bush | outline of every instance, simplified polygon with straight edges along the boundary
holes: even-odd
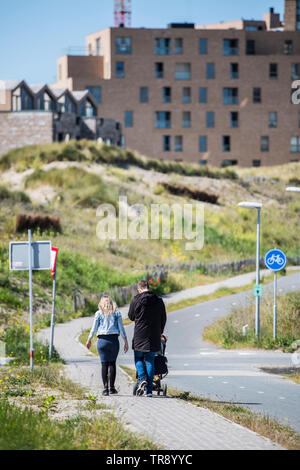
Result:
[[[172,194],[186,196],[192,199],[198,200],[204,202],[212,203],[213,204],[217,204],[217,203],[219,196],[211,193],[207,193],[206,191],[202,191],[190,188],[186,186],[179,185],[167,183],[168,182],[160,182],[162,183],[157,183],[164,188],[169,192]]]
[[[16,232],[23,232],[29,229],[34,230],[32,231],[38,230],[42,233],[45,231],[51,231],[61,233],[62,231],[61,225],[59,217],[55,216],[36,214],[18,214],[16,220],[16,229],[15,227]]]
[[[0,186],[0,201],[2,200],[9,199],[14,202],[30,203],[31,201],[29,197],[24,192],[20,191],[14,191],[14,192],[9,190],[5,187],[4,186]]]

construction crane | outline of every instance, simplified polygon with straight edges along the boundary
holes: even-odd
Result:
[[[114,0],[114,26],[117,27],[131,27],[131,0]]]

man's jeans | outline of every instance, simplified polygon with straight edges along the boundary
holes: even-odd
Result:
[[[147,393],[152,393],[153,384],[154,370],[154,364],[155,352],[148,352],[134,351],[134,356],[135,364],[139,381],[143,380],[147,380]],[[144,363],[146,367],[145,371]]]

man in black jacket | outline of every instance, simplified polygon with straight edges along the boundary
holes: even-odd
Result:
[[[147,281],[143,280],[138,282],[138,293],[131,302],[128,314],[129,319],[135,322],[134,334],[132,344],[132,348],[134,351],[134,356],[138,379],[137,395],[142,394],[146,386],[147,396],[152,396],[153,381],[154,373],[154,363],[155,353],[161,350],[161,338],[166,322],[166,312],[163,300],[154,293],[149,290],[149,285]],[[144,366],[144,362],[146,367],[146,372]]]

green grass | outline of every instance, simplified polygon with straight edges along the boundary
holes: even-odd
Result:
[[[96,397],[90,394],[87,397],[85,389],[65,378],[61,367],[58,363],[45,366],[36,366],[32,372],[28,368],[11,366],[1,368],[0,373],[0,450],[7,450],[149,450],[157,449],[156,445],[148,439],[134,434],[124,427],[120,420],[102,403],[98,403]],[[82,409],[87,411],[91,414],[87,416],[80,412],[58,420],[54,419],[60,403],[66,411],[66,406],[71,407],[73,400],[79,400],[87,404]],[[101,413],[97,414],[100,409]]]
[[[239,306],[234,307],[231,314],[219,320],[215,323],[204,330],[203,339],[220,345],[225,348],[244,348],[249,347],[271,349],[275,349],[279,348],[291,352],[291,344],[300,337],[300,291],[283,295],[279,295],[277,301],[277,340],[273,339],[273,295],[262,297],[261,305],[260,326],[260,335],[258,339],[255,335],[254,327],[255,311],[255,307],[252,299],[246,308]],[[249,324],[247,336],[243,336],[242,331],[242,326]]]
[[[165,173],[175,173],[190,176],[204,176],[214,178],[237,179],[236,173],[230,169],[223,170],[206,167],[201,167],[195,164],[183,163],[172,161],[162,161],[151,158],[148,158],[130,150],[123,150],[119,147],[109,146],[105,144],[98,145],[94,142],[85,140],[79,141],[71,141],[66,144],[61,144],[35,145],[13,150],[9,152],[0,159],[0,172],[15,166],[21,171],[33,166],[37,166],[55,161],[67,161],[105,163],[112,165],[133,165],[148,170],[153,170]]]
[[[278,421],[268,416],[252,412],[249,408],[243,407],[232,402],[215,401],[210,399],[192,394],[188,391],[181,391],[168,385],[168,396],[174,397],[180,400],[186,401],[198,407],[202,407],[219,414],[229,420],[247,428],[255,432],[260,435],[270,439],[288,450],[300,450],[300,435],[287,425],[283,425]],[[121,366],[124,371],[128,374],[131,379],[136,380],[136,375],[135,370],[125,366]]]

